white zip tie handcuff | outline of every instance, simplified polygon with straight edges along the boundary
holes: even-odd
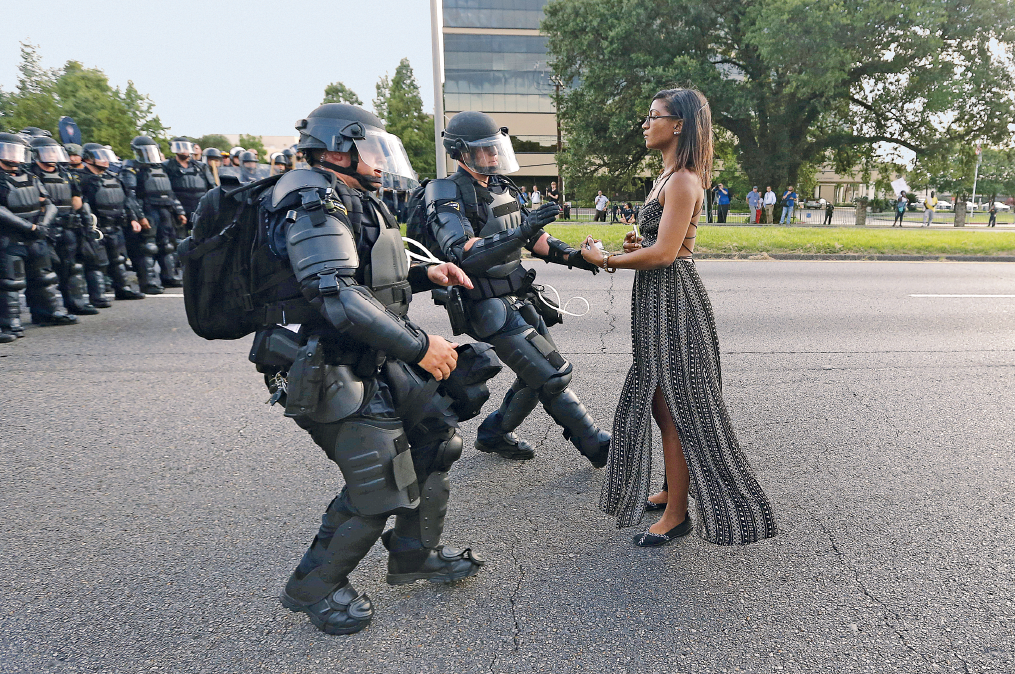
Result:
[[[556,288],[548,284],[534,284],[533,289],[547,305],[551,307],[560,314],[575,317],[581,317],[589,313],[591,309],[590,304],[586,298],[579,296],[574,296],[562,305],[560,295]],[[444,262],[437,258],[421,243],[408,237],[402,236],[402,241],[423,251],[425,255],[419,255],[408,248],[405,250],[410,265],[414,260],[418,261],[439,264]],[[585,303],[586,309],[581,313],[574,313],[567,310],[569,304],[577,299]],[[555,304],[536,287],[551,290],[556,297]]]

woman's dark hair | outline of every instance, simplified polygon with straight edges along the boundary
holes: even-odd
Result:
[[[688,169],[697,174],[701,181],[703,188],[707,189],[711,180],[713,153],[712,126],[710,106],[703,94],[693,89],[679,88],[659,91],[652,100],[662,100],[666,105],[670,114],[678,116],[684,121],[676,149],[676,170]]]

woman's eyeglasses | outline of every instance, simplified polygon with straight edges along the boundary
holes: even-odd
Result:
[[[651,124],[652,120],[667,118],[678,118],[682,119],[682,115],[656,115],[648,114],[642,124]]]

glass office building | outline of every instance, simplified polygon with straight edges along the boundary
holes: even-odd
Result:
[[[546,0],[443,0],[444,109],[447,119],[459,111],[478,110],[493,115],[500,124],[509,128],[521,169],[511,177],[529,189],[536,183],[542,191],[556,178],[557,170],[554,157],[557,141],[555,111],[551,95],[553,89],[546,54],[546,38],[538,33]],[[456,168],[449,162],[449,171]]]

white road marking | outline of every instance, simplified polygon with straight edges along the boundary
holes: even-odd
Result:
[[[924,298],[1015,298],[1015,294],[910,294],[909,297]]]

